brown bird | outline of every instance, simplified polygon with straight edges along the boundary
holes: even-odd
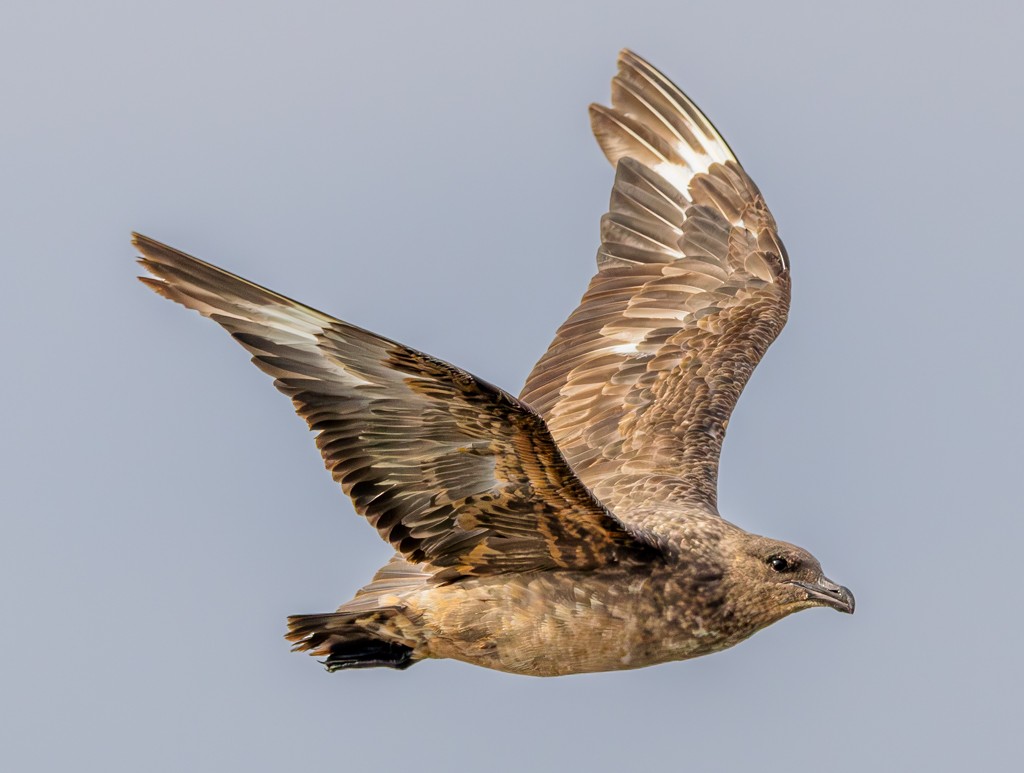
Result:
[[[343,322],[143,236],[134,236],[151,289],[216,321],[247,349],[311,427],[329,472],[397,553],[354,598],[331,613],[290,617],[287,637],[297,648],[325,658],[328,670],[378,666],[404,668],[425,658],[452,658],[508,672],[544,676],[632,668],[703,655],[729,647],[791,613],[818,605],[853,613],[853,594],[825,577],[818,561],[802,548],[746,532],[720,517],[716,504],[717,468],[728,418],[752,371],[785,323],[790,297],[789,262],[764,199],[715,128],[683,93],[642,58],[623,50],[612,85],[612,107],[591,106],[593,133],[616,171],[609,212],[602,218],[597,275],[527,380],[520,400],[448,363]]]

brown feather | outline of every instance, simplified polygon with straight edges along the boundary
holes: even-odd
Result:
[[[597,273],[587,291],[527,380],[521,397],[544,417],[559,447],[582,480],[621,519],[629,521],[631,511],[669,500],[694,504],[716,512],[718,460],[728,418],[754,367],[785,324],[789,301],[789,263],[764,200],[713,126],[681,91],[635,54],[624,50],[613,85],[613,108],[592,107],[595,135],[609,159],[618,166],[609,209],[602,221]]]
[[[634,537],[592,497],[562,458],[541,418],[513,396],[451,365],[331,317],[138,234],[133,242],[144,256],[140,262],[155,278],[141,278],[152,289],[216,321],[253,355],[253,363],[274,378],[276,388],[288,395],[313,432],[327,467],[361,514],[411,563],[425,562],[440,570],[434,578],[554,568],[594,568],[650,552],[652,548]]]

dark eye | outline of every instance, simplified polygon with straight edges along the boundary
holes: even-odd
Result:
[[[782,573],[790,571],[794,568],[786,558],[779,556],[774,556],[768,559],[768,564],[774,571]]]

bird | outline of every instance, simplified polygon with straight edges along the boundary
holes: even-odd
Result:
[[[291,616],[286,636],[295,649],[321,658],[328,671],[373,667],[404,669],[423,660],[447,658],[518,675],[552,676],[639,668],[723,651],[794,612],[818,606],[853,614],[853,592],[827,578],[814,555],[795,545],[748,532],[722,517],[717,506],[718,461],[729,417],[753,370],[786,323],[791,285],[789,260],[764,199],[716,128],[683,92],[643,58],[627,49],[620,52],[609,106],[590,105],[592,131],[615,172],[609,208],[601,219],[597,274],[528,377],[519,398],[449,363],[330,316],[140,234],[133,234],[146,286],[218,323],[242,346],[306,421],[332,477],[395,553],[364,587],[334,612]]]

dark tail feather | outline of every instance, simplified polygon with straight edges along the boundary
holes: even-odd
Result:
[[[288,618],[289,630],[285,638],[294,643],[293,651],[309,651],[311,655],[327,657],[323,663],[329,672],[350,668],[389,667],[403,670],[418,661],[413,658],[413,648],[386,635],[387,620],[393,615],[393,610],[380,610],[370,614],[354,615],[350,613],[335,613],[292,616]]]
[[[407,668],[416,662],[412,657],[413,649],[401,644],[366,638],[363,639],[337,643],[331,647],[329,655],[323,663],[329,672],[349,668],[365,668],[383,666],[401,670]]]

